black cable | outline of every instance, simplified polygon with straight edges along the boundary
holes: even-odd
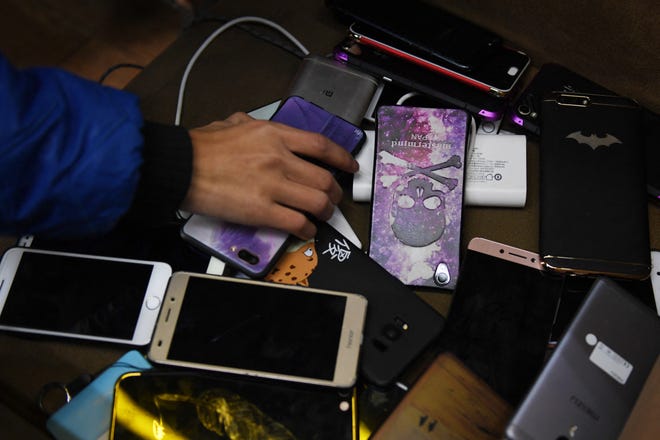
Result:
[[[129,63],[120,63],[112,66],[102,74],[98,81],[98,82],[102,84],[111,73],[121,68],[132,68],[141,70],[145,69],[143,68],[145,67],[137,64]]]

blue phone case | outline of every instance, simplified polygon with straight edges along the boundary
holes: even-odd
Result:
[[[136,350],[132,350],[123,355],[120,359],[109,367],[70,401],[56,412],[47,420],[46,428],[57,440],[81,440],[107,438],[110,427],[115,384],[119,377],[128,372],[141,371],[151,369],[152,365],[147,361],[143,355]]]

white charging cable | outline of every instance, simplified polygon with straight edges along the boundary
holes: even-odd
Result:
[[[289,32],[277,23],[260,17],[252,16],[245,16],[234,19],[227,22],[217,29],[210,35],[206,38],[193,55],[187,65],[180,84],[174,123],[180,126],[184,94],[188,77],[196,61],[209,44],[219,35],[231,27],[241,23],[256,23],[265,25],[273,28],[278,31],[290,40],[293,44],[297,46],[305,56],[309,55],[307,48]]]

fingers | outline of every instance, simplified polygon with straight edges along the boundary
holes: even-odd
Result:
[[[315,237],[317,229],[313,222],[309,218],[299,211],[279,205],[274,205],[268,213],[269,224],[273,227],[287,232],[294,235],[298,238],[304,240],[308,240]]]
[[[215,122],[189,131],[193,147],[193,173],[188,193],[182,204],[183,209],[220,218],[237,223],[278,228],[304,239],[312,238],[317,231],[308,214],[324,221],[330,218],[343,193],[341,188],[330,171],[300,156],[326,163],[334,168],[353,173],[358,167],[352,156],[338,145],[323,136],[273,122],[256,120],[244,113],[235,113],[223,121]]]
[[[281,135],[287,147],[294,153],[319,160],[333,167],[346,172],[353,173],[357,171],[359,167],[357,162],[349,152],[326,137],[320,134],[301,130],[278,123],[272,123],[279,127],[281,131]]]
[[[236,112],[224,120],[232,125],[236,125],[242,123],[253,121],[256,120],[244,112]]]

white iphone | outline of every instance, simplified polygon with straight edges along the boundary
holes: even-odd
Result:
[[[367,302],[363,296],[356,294],[276,284],[258,281],[181,272],[177,272],[172,276],[147,357],[155,363],[247,375],[344,388],[352,386],[355,382]]]
[[[19,332],[120,343],[131,345],[147,345],[150,341],[157,318],[172,270],[168,263],[116,258],[15,247],[5,253],[0,263],[0,329]]]
[[[652,249],[651,252],[652,269],[650,277],[656,305],[656,309],[660,317],[660,250],[656,249]]]

